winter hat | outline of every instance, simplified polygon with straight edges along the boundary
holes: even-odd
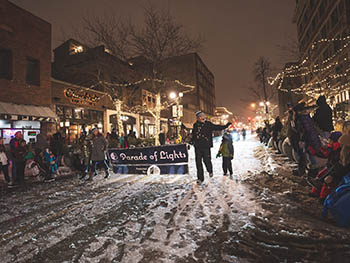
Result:
[[[338,140],[342,135],[342,133],[338,131],[334,132],[332,132],[330,136],[330,140],[334,141],[332,142],[337,142]]]
[[[342,135],[339,139],[339,143],[345,146],[350,146],[350,134],[346,134]]]
[[[197,118],[201,115],[204,114],[202,111],[197,111],[195,114]]]
[[[99,130],[95,127],[91,130],[91,134],[92,133],[97,130]]]
[[[29,153],[28,151],[24,158],[27,160],[32,159],[34,159],[34,154],[33,153],[29,151]]]

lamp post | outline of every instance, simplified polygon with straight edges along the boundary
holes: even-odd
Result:
[[[177,139],[180,138],[181,123],[181,119],[182,113],[180,109],[180,100],[183,96],[183,94],[182,92],[176,93],[177,92],[172,92],[169,94],[169,98],[176,101],[175,111],[173,107],[173,117],[177,118],[176,119],[176,135]]]

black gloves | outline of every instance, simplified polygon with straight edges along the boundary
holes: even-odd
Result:
[[[226,124],[226,128],[230,127],[232,124],[233,123],[229,122]]]

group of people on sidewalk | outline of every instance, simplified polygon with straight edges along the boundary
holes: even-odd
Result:
[[[37,134],[37,140],[35,144],[27,144],[23,137],[22,132],[18,131],[6,147],[4,144],[4,139],[0,137],[0,173],[3,173],[6,182],[8,187],[14,187],[25,184],[25,176],[38,177],[40,181],[51,182],[56,177],[60,175],[59,166],[65,166],[65,154],[67,151],[63,138],[59,132],[55,133],[52,137],[50,141],[41,134]],[[109,178],[109,167],[105,154],[108,145],[107,141],[97,128],[93,128],[88,136],[84,135],[80,137],[81,142],[79,154],[78,163],[74,168],[80,173],[82,179],[91,179],[96,174],[101,165],[105,172],[105,178]]]
[[[312,188],[309,195],[317,198],[326,208],[328,201],[340,186],[348,185],[349,189],[349,197],[346,202],[346,204],[350,210],[350,124],[345,121],[342,131],[334,131],[333,121],[332,117],[333,113],[324,96],[320,96],[317,101],[315,106],[306,106],[305,103],[300,103],[294,106],[290,105],[287,120],[283,126],[278,117],[273,125],[266,124],[264,128],[257,129],[261,142],[267,145],[269,141],[273,142],[279,154],[281,150],[278,143],[282,138],[290,144],[296,156],[298,164],[298,169],[292,171],[294,176],[303,176]],[[348,213],[348,222],[350,227],[350,213]],[[284,130],[286,139],[282,135]],[[310,116],[313,111],[313,117]]]

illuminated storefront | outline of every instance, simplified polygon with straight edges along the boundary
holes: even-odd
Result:
[[[3,102],[0,102],[0,136],[4,138],[5,144],[9,143],[11,139],[18,130],[22,132],[27,143],[31,142],[35,142],[37,134],[41,133],[48,134],[52,133],[52,127],[54,127],[57,117],[55,113],[48,107],[29,105],[16,104]]]
[[[53,102],[55,105],[55,110],[59,120],[57,127],[62,133],[62,135],[66,138],[66,142],[70,144],[75,142],[83,133],[87,134],[92,128],[97,127],[103,134],[104,130],[104,112],[107,104],[107,100],[105,93],[79,86],[73,84],[52,79],[52,92]]]

